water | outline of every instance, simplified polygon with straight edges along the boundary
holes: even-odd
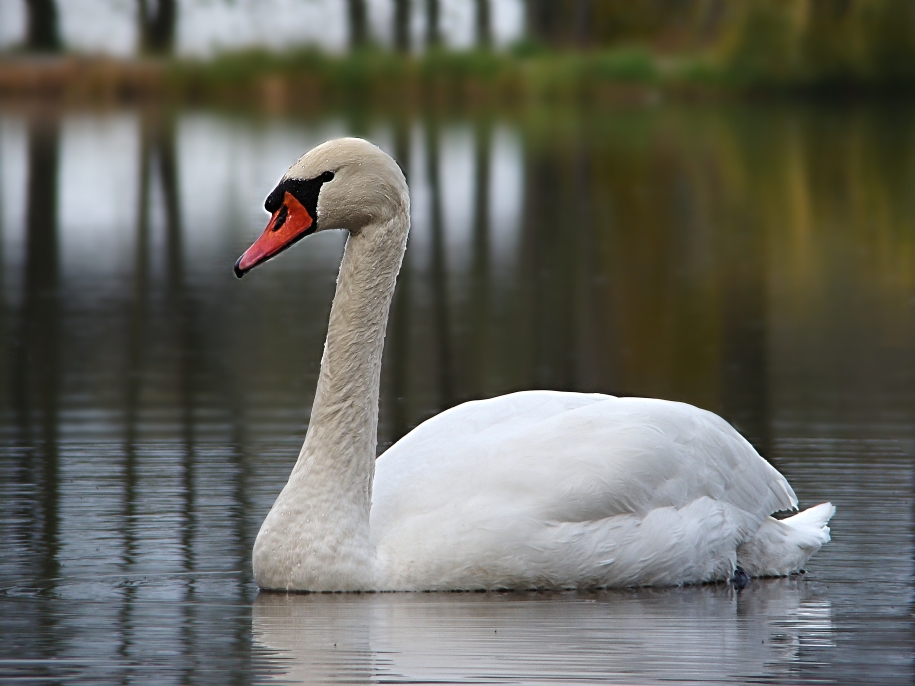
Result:
[[[913,677],[913,460],[915,453],[915,119],[907,105],[853,107],[755,104],[637,108],[599,113],[533,112],[508,118],[395,118],[341,115],[251,118],[206,111],[39,111],[5,105],[0,118],[0,679],[61,683],[310,682],[912,683]],[[250,552],[259,524],[288,475],[307,422],[343,239],[332,233],[314,236],[238,283],[230,266],[266,224],[262,200],[295,157],[325,138],[349,133],[370,137],[402,160],[413,190],[414,230],[392,313],[383,375],[380,450],[424,419],[463,400],[538,387],[665,397],[712,409],[736,425],[790,480],[805,507],[830,498],[837,506],[832,541],[798,578],[755,581],[738,595],[730,586],[568,593],[313,595],[258,594],[251,578]]]

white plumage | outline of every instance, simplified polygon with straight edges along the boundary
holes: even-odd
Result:
[[[738,565],[753,576],[796,573],[830,536],[827,524],[835,509],[827,503],[780,522],[768,515],[796,507],[797,499],[787,480],[721,417],[686,404],[660,400],[546,391],[528,391],[461,405],[424,422],[375,461],[380,365],[387,314],[409,227],[409,199],[402,173],[386,154],[362,140],[345,139],[321,145],[298,161],[285,178],[308,180],[332,172],[333,180],[322,185],[317,204],[317,229],[346,227],[351,233],[341,266],[310,427],[296,466],[259,532],[254,551],[254,576],[262,588],[309,590],[430,590],[670,585],[729,579]]]
[[[768,514],[796,507],[797,500],[787,481],[720,417],[686,404],[650,399],[535,391],[464,404],[434,417],[403,438],[377,461],[371,522],[372,541],[377,550],[379,578],[387,587],[405,589],[495,588],[561,588],[591,586],[666,585],[727,579],[738,564],[760,576],[796,572],[828,537],[825,522],[832,513],[831,506],[797,529],[813,543],[787,560],[768,560],[769,542],[753,538],[756,531],[780,530]],[[753,558],[744,559],[742,544],[753,541]]]

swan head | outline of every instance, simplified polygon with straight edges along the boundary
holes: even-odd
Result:
[[[377,146],[359,138],[342,138],[323,143],[302,156],[286,173],[264,203],[271,217],[262,235],[235,263],[234,272],[239,278],[256,266],[270,259],[306,236],[321,230],[344,229],[355,235],[384,225],[399,213],[409,215],[409,201],[406,180],[397,163]]]

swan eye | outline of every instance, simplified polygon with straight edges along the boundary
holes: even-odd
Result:
[[[316,210],[317,200],[322,184],[331,181],[335,176],[335,172],[327,171],[312,179],[284,178],[269,195],[264,204],[265,209],[271,214],[275,214],[280,211],[289,211],[280,209],[286,204],[286,193],[290,194],[297,199],[312,217],[316,216]],[[285,214],[281,217],[277,216],[277,223],[275,229],[279,229],[285,220]]]

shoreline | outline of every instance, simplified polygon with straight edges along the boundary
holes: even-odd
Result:
[[[678,102],[741,101],[759,99],[908,99],[915,95],[915,84],[908,82],[865,82],[846,80],[825,83],[796,80],[777,82],[741,79],[703,57],[659,58],[639,49],[606,52],[538,54],[527,58],[492,52],[430,53],[420,57],[373,50],[333,57],[311,50],[279,54],[256,51],[223,54],[209,61],[132,59],[85,55],[38,56],[8,55],[0,58],[0,102],[72,105],[164,104],[169,105],[221,105],[271,112],[299,111],[356,106],[383,110],[445,109],[457,111],[502,110],[538,106],[607,107],[651,105],[663,100]]]

